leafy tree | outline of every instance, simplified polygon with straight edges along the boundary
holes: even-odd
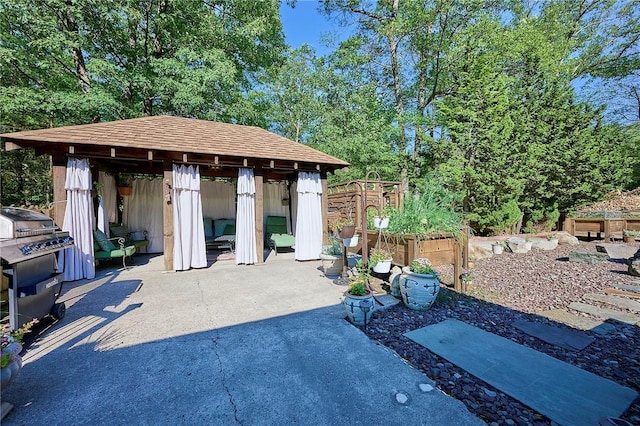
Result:
[[[398,174],[398,156],[393,147],[394,127],[390,124],[391,118],[380,97],[376,94],[377,86],[369,81],[352,47],[352,43],[348,42],[328,58],[317,58],[312,49],[306,46],[291,52],[287,61],[277,72],[268,76],[265,96],[270,106],[270,122],[273,130],[291,139],[307,144],[351,163],[348,170],[337,171],[330,181],[343,181],[363,178],[369,170],[377,170],[383,179],[396,179]]]
[[[3,108],[3,120],[13,128],[23,128],[24,124],[9,121],[26,101],[30,105],[41,104],[31,115],[40,115],[36,126],[55,125],[168,113],[177,115],[240,122],[251,122],[255,114],[245,95],[252,83],[256,72],[279,63],[284,45],[277,0],[263,1],[258,8],[251,2],[218,2],[150,0],[141,2],[130,0],[113,0],[78,2],[71,0],[38,1],[9,0],[0,4],[0,69],[2,73],[2,86],[10,88],[12,101]]]
[[[254,2],[203,1],[197,0],[87,0],[7,0],[0,3],[0,123],[4,132],[161,114],[170,114],[222,121],[266,126],[264,106],[248,96],[259,71],[281,64],[284,43],[277,0]],[[4,183],[2,202],[7,203],[15,195],[21,197],[20,204],[30,199],[18,186],[12,194],[10,165],[0,171]],[[6,153],[4,161],[31,161],[29,157]],[[32,167],[25,163],[27,170],[42,170],[36,163]]]

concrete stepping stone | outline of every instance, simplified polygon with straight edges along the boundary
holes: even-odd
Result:
[[[612,287],[623,290],[636,293],[640,293],[640,285],[637,286],[635,285],[617,284],[613,284]]]
[[[636,299],[640,299],[640,293],[636,293],[623,290],[615,288],[607,288],[603,291],[607,294],[623,296],[629,298]]]
[[[595,320],[574,314],[561,309],[553,309],[555,310],[550,310],[538,312],[538,315],[545,317],[557,322],[565,324],[577,329],[592,331],[600,335],[605,335],[615,330],[615,326],[601,321]]]
[[[453,318],[403,334],[408,338],[509,395],[561,425],[596,425],[600,417],[619,417],[629,406],[637,396],[637,392],[540,352],[506,339]]]
[[[623,297],[613,295],[593,294],[587,294],[583,296],[585,299],[592,300],[605,303],[624,309],[626,309],[637,312],[640,312],[640,302]]]
[[[572,302],[568,307],[577,311],[583,312],[600,318],[613,319],[632,325],[640,322],[640,316],[612,309],[602,308],[592,305],[580,302]]]
[[[582,331],[567,327],[558,327],[532,321],[519,320],[513,323],[514,327],[530,335],[550,344],[572,350],[582,350],[594,341],[595,338],[587,335]]]
[[[374,296],[376,300],[382,304],[382,305],[375,303],[374,302],[375,310],[384,310],[396,305],[400,302],[400,300],[388,294],[380,295],[375,294]]]
[[[596,245],[596,250],[599,252],[606,253],[612,259],[627,259],[633,256],[637,250],[637,248],[624,244],[605,243]]]
[[[585,263],[596,264],[608,261],[609,255],[604,253],[596,252],[578,251],[574,251],[569,254],[569,262],[580,262]]]

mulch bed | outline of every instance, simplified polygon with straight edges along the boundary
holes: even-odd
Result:
[[[613,283],[630,284],[635,279],[626,273],[627,266],[622,262],[611,261],[595,264],[568,262],[568,255],[572,250],[595,251],[595,242],[581,242],[579,246],[561,246],[551,251],[534,250],[525,254],[506,253],[476,262],[473,271],[473,285],[467,294],[461,294],[443,286],[436,302],[427,312],[410,311],[401,304],[387,310],[376,312],[364,332],[371,338],[392,349],[413,366],[435,381],[440,390],[464,402],[468,409],[491,425],[552,425],[552,421],[405,337],[403,333],[451,318],[457,319],[541,352],[640,392],[640,326],[615,322],[616,330],[604,336],[589,332],[596,340],[580,352],[548,344],[528,335],[512,326],[515,321],[526,320],[557,326],[554,322],[536,314],[544,310],[562,308],[575,301],[595,304],[581,297],[588,293],[601,293]],[[621,417],[633,424],[640,424],[640,397]],[[452,267],[438,267],[442,282],[451,284],[453,276]]]

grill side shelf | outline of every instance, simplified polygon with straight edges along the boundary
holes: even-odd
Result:
[[[61,232],[54,234],[50,234],[47,239],[40,236],[15,239],[10,239],[0,240],[0,258],[10,264],[21,262],[47,254],[56,252],[69,247],[73,246],[73,238],[69,236],[67,232]]]

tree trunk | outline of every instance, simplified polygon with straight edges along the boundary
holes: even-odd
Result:
[[[87,94],[90,89],[90,82],[84,58],[81,47],[79,45],[79,33],[78,26],[71,8],[73,5],[73,0],[66,0],[65,3],[67,7],[65,11],[65,18],[64,27],[70,34],[75,44],[69,47],[74,63],[79,84],[83,93]]]

